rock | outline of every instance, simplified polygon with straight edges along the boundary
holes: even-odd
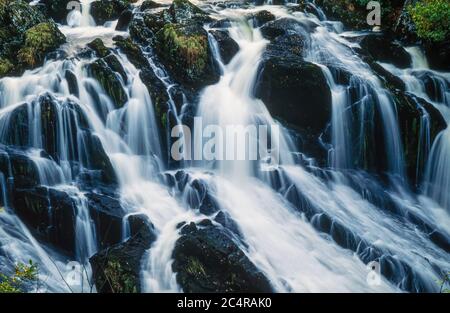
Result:
[[[419,1],[417,0],[406,0],[401,10],[396,24],[393,28],[393,31],[399,39],[409,44],[415,44],[419,41],[416,28],[414,23],[409,13],[408,8],[411,5],[413,5]]]
[[[16,213],[27,225],[38,238],[52,244],[58,248],[73,256],[75,255],[75,239],[76,203],[67,193],[55,189],[44,187],[38,187],[31,189],[17,189],[13,194],[13,208]]]
[[[211,18],[202,10],[187,0],[174,0],[168,10],[168,12],[172,18],[172,23],[184,24],[188,24],[194,21],[199,23],[203,23],[211,21]]]
[[[120,16],[117,23],[116,28],[117,31],[126,31],[132,19],[133,15],[132,10],[128,9],[124,11],[123,11]]]
[[[95,21],[97,25],[103,25],[105,22],[114,20],[119,18],[123,11],[129,7],[129,0],[100,0],[92,2],[91,7],[91,14]]]
[[[141,4],[140,9],[142,12],[148,10],[158,8],[163,6],[164,5],[151,0],[146,0]]]
[[[228,31],[224,30],[212,30],[210,32],[218,44],[220,55],[224,64],[228,64],[231,60],[237,53],[239,50],[239,45],[229,36]]]
[[[270,21],[275,20],[275,16],[270,12],[266,10],[262,10],[255,13],[250,13],[252,14],[247,15],[247,19],[251,20],[253,23],[254,27],[259,27],[266,23]]]
[[[422,173],[424,173],[426,158],[425,151],[421,139],[423,140],[422,128],[423,115],[428,113],[429,119],[430,143],[432,143],[438,134],[447,127],[446,123],[440,112],[434,106],[423,99],[413,96],[412,94],[396,91],[394,97],[398,115],[399,129],[402,141],[404,153],[404,159],[408,176],[414,187],[418,187],[422,179]]]
[[[9,59],[0,58],[0,77],[3,77],[7,75],[13,70],[14,66]]]
[[[261,27],[261,32],[263,36],[267,39],[272,40],[281,36],[288,36],[296,34],[303,37],[305,41],[309,37],[309,33],[313,32],[318,25],[312,22],[306,21],[302,22],[289,18],[281,18],[267,23]]]
[[[91,218],[95,225],[97,238],[100,250],[121,242],[122,241],[123,219],[125,212],[121,204],[119,199],[109,195],[100,194],[95,192],[90,192],[85,194],[88,201],[88,205]]]
[[[209,220],[198,223],[199,225],[192,223],[184,226],[180,231],[181,237],[177,240],[173,253],[173,257],[174,261],[172,265],[173,270],[177,275],[177,281],[183,289],[183,291],[188,293],[205,292],[274,292],[268,280],[247,257],[234,241],[233,236],[230,232],[223,228],[218,226],[214,226]]]
[[[19,1],[9,1],[4,3],[0,3],[0,25],[5,26],[7,25],[12,27],[16,32],[22,34],[28,29],[41,23],[46,22],[45,16],[38,10],[30,6],[24,1],[17,0]]]
[[[101,58],[106,56],[110,53],[108,48],[105,46],[103,42],[100,38],[96,38],[91,42],[86,45],[93,50],[97,55],[97,56],[101,57]]]
[[[364,50],[372,57],[377,61],[391,63],[397,67],[402,68],[407,68],[411,66],[412,59],[409,53],[397,42],[391,40],[382,34],[368,34],[370,35],[363,36],[359,43]]]
[[[73,96],[79,97],[79,88],[76,75],[70,70],[66,70],[65,73],[64,78],[66,79],[68,86],[70,94],[75,95]]]
[[[326,79],[320,67],[314,64],[304,61],[299,54],[302,49],[301,38],[295,37],[283,38],[279,41],[287,41],[295,44],[283,45],[279,45],[277,40],[268,47],[265,53],[259,70],[258,81],[255,90],[255,96],[263,100],[267,108],[273,116],[294,126],[315,135],[320,134],[331,120],[331,92]]]
[[[156,35],[157,41],[155,46],[158,55],[176,79],[187,86],[194,89],[198,89],[206,85],[212,84],[217,82],[219,78],[218,68],[213,59],[212,52],[210,51],[207,32],[198,24],[181,25],[173,24],[166,24]]]
[[[96,79],[113,102],[116,108],[121,108],[128,101],[128,97],[122,83],[120,73],[115,72],[103,59],[99,59],[88,65],[88,70],[91,76]]]
[[[136,44],[129,38],[125,38],[120,36],[113,37],[116,45],[128,58],[131,63],[137,68],[142,70],[149,67],[150,65],[147,59],[143,53],[140,47]]]
[[[156,237],[153,225],[147,221],[142,219],[140,228],[135,235],[123,243],[120,243],[101,251],[89,259],[92,266],[93,274],[93,279],[98,292],[103,293],[139,293],[141,284],[140,280],[141,262],[144,253],[150,248]]]
[[[210,25],[211,28],[227,28],[231,27],[231,20],[227,18],[223,19],[222,19],[211,22]]]
[[[61,44],[65,43],[65,37],[53,22],[44,22],[30,28],[25,32],[25,38],[24,47],[19,50],[17,55],[19,63],[25,68],[33,68],[43,64],[46,54],[58,48]]]
[[[29,132],[29,128],[28,109],[27,104],[22,104],[17,107],[12,111],[7,113],[6,117],[4,121],[4,130],[1,135],[1,141],[3,144],[24,147],[29,145],[30,141]]]
[[[46,14],[57,22],[60,23],[65,24],[68,13],[70,12],[73,7],[70,5],[77,1],[78,3],[81,1],[75,0],[76,1],[68,0],[41,0],[40,3],[44,5]]]
[[[317,0],[315,3],[322,9],[328,18],[333,20],[337,20],[343,23],[347,28],[360,30],[364,29],[368,29],[371,27],[367,24],[366,20],[368,12],[366,9],[365,4],[361,4],[355,1],[347,0]]]
[[[0,150],[0,172],[2,172],[6,178],[11,177],[13,178],[13,182],[14,188],[32,188],[37,186],[40,182],[39,174],[35,164],[31,159],[24,154],[18,151],[13,150],[5,147]]]

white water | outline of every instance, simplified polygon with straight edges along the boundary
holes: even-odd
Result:
[[[50,90],[63,103],[68,99],[79,104],[111,160],[119,180],[121,199],[128,214],[145,213],[156,227],[157,239],[142,261],[142,290],[146,292],[181,291],[172,268],[172,250],[179,235],[176,226],[183,221],[197,221],[203,218],[199,213],[188,209],[186,203],[175,198],[168,188],[159,182],[156,175],[165,169],[161,162],[163,157],[150,96],[139,77],[139,71],[122,55],[116,54],[128,76],[123,85],[129,99],[123,108],[117,109],[98,83],[87,74],[86,65],[93,60],[71,58],[63,61],[50,61],[41,68],[26,72],[21,78],[5,78],[0,81],[0,121],[22,102],[31,102],[38,95]],[[383,278],[380,286],[369,286],[366,281],[368,270],[356,253],[338,246],[327,234],[318,232],[305,217],[274,188],[265,174],[258,171],[258,163],[245,161],[225,162],[202,162],[189,171],[194,176],[204,178],[216,193],[221,209],[225,210],[239,226],[246,245],[241,247],[253,263],[267,275],[276,291],[285,292],[362,292],[399,291],[398,287]],[[287,133],[282,132],[278,145],[280,150],[280,169],[306,198],[354,233],[383,251],[405,262],[418,272],[431,291],[438,276],[430,263],[444,269],[450,266],[448,255],[432,243],[421,231],[375,206],[346,184],[346,179],[335,173],[336,180],[325,182],[295,163],[291,154],[296,152]],[[362,109],[374,105],[374,99],[367,99],[370,88],[374,90],[377,98],[375,102],[381,113],[386,133],[387,157],[391,174],[403,176],[403,168],[396,116],[389,95],[367,66],[347,49],[350,42],[320,26],[313,35],[308,58],[321,66],[326,74],[333,94],[333,166],[340,169],[351,168],[353,162],[349,135],[346,131],[349,121],[346,105],[350,104],[345,89],[335,83],[327,67],[332,60],[355,75],[361,91]],[[250,125],[256,121],[268,125],[275,123],[263,103],[252,96],[259,62],[267,41],[241,18],[242,14],[252,11],[227,9],[217,15],[236,19],[229,33],[239,45],[240,51],[227,66],[221,64],[222,74],[220,81],[202,91],[197,114],[202,117],[204,125],[215,124],[223,128],[229,125]],[[60,162],[56,162],[40,156],[40,127],[36,122],[31,149],[28,154],[38,167],[41,183],[66,191],[77,201],[77,244],[78,258],[82,262],[96,252],[96,235],[86,209],[85,197],[72,183],[72,173],[67,164],[70,142],[59,141]],[[0,214],[0,223],[9,226],[0,228],[0,247],[7,256],[6,261],[0,252],[0,265],[10,264],[12,259],[27,262],[29,257],[37,261],[48,276],[51,291],[67,291],[58,271],[65,271],[64,259],[41,247],[17,217],[8,211]],[[393,193],[388,195],[404,207],[404,214],[415,213],[445,234],[450,234],[449,217],[445,209],[448,199],[439,200],[440,195],[450,194],[443,190],[434,196],[432,191],[426,192],[443,207],[427,198]],[[116,32],[110,27],[94,27],[89,21],[61,27],[69,42],[65,47],[69,55],[98,35],[109,45]],[[450,188],[449,175],[438,177],[434,173],[446,173],[450,166],[448,139],[446,130],[435,142],[431,154],[438,156],[439,161],[430,161],[429,180]],[[79,97],[70,96],[64,72],[70,68],[78,79]],[[58,110],[61,138],[67,138],[67,132],[72,131],[65,119],[64,110]],[[285,9],[277,6],[264,6],[278,16],[287,16]],[[170,78],[163,77],[167,88],[171,88]],[[426,67],[425,63],[416,61],[417,67]],[[125,128],[118,126],[123,119]],[[299,13],[295,18],[306,18]],[[83,154],[82,145],[77,152]],[[213,174],[203,174],[212,170]]]

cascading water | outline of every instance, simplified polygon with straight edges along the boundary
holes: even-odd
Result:
[[[248,125],[279,126],[279,136],[273,131],[270,140],[271,149],[279,152],[278,163],[267,165],[267,160],[195,160],[179,164],[192,180],[202,181],[219,206],[236,224],[240,234],[232,240],[268,279],[274,290],[280,292],[437,291],[436,278],[450,267],[448,255],[450,188],[450,132],[448,127],[430,143],[429,118],[423,107],[420,159],[428,159],[424,182],[424,196],[408,192],[398,117],[392,96],[366,63],[350,49],[355,45],[340,30],[339,24],[330,26],[321,10],[315,7],[316,14],[291,13],[283,6],[220,10],[212,4],[209,9],[216,18],[232,20],[228,35],[239,45],[239,50],[227,65],[222,62],[215,39],[209,36],[212,53],[222,72],[219,81],[200,92],[196,116],[203,124],[193,131],[201,134],[206,126],[219,126],[214,130],[226,132],[227,127],[242,126],[236,133],[245,137]],[[10,160],[7,173],[0,173],[4,212],[0,212],[0,269],[8,269],[16,261],[35,260],[48,280],[48,291],[71,291],[72,287],[65,284],[66,262],[74,259],[83,265],[83,286],[75,291],[92,292],[89,259],[101,249],[102,242],[89,208],[90,195],[84,184],[85,176],[96,179],[99,171],[108,171],[108,165],[100,164],[90,155],[94,145],[108,157],[117,180],[117,193],[125,211],[121,217],[119,241],[124,242],[131,237],[130,217],[142,214],[148,217],[155,229],[156,239],[141,260],[141,288],[143,292],[182,291],[172,267],[173,250],[180,235],[180,223],[201,222],[206,216],[192,208],[190,189],[181,191],[164,180],[161,175],[172,177],[179,174],[164,168],[165,151],[158,128],[155,105],[140,75],[140,71],[123,53],[113,50],[111,54],[121,66],[113,74],[124,96],[120,104],[93,74],[91,66],[98,58],[76,54],[88,43],[98,36],[110,47],[114,35],[127,35],[113,29],[112,25],[96,26],[89,12],[90,1],[82,1],[82,12],[70,12],[67,26],[59,26],[69,40],[64,47],[68,57],[47,61],[41,68],[25,72],[21,77],[0,79],[0,140],[3,146],[28,147],[23,150],[5,149],[5,159],[28,157],[36,169],[38,184],[48,191],[67,194],[75,208],[75,256],[69,257],[48,245],[42,245],[15,214],[7,196],[13,179]],[[297,149],[291,134],[274,119],[262,101],[253,96],[259,68],[269,41],[244,16],[262,9],[268,10],[278,18],[288,18],[315,25],[302,57],[320,66],[330,87],[332,96],[331,145],[329,168],[325,170],[299,163]],[[387,64],[382,65],[402,79],[408,91],[431,102],[449,122],[449,74],[430,71],[416,49],[412,48],[413,69],[401,70]],[[364,171],[369,163],[370,150],[365,139],[373,130],[369,122],[374,111],[379,118],[384,140],[377,156],[386,160],[383,170],[398,179],[399,186],[385,186]],[[167,90],[169,108],[175,116],[176,124],[181,124],[184,106],[179,113],[169,92],[175,85],[152,51],[146,52],[147,61]],[[11,142],[10,124],[17,121],[16,113],[22,110],[27,118],[28,132],[22,142]],[[377,286],[368,285],[366,264],[378,259],[384,277]],[[54,114],[56,127],[54,147],[44,140],[49,133],[45,117]],[[424,73],[430,75],[435,89],[431,95],[422,80]],[[341,70],[351,74],[347,83],[339,82],[335,74]],[[197,143],[193,150],[203,152],[206,144]],[[50,197],[47,206],[50,213],[54,209]],[[226,156],[226,150],[215,151],[216,155]],[[244,151],[251,149],[244,143]]]

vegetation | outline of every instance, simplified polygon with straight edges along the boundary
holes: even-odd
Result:
[[[37,282],[38,284],[38,267],[31,259],[28,264],[19,263],[15,266],[13,276],[8,276],[4,274],[0,273],[0,293],[20,293],[24,291],[26,284]]]
[[[408,10],[416,27],[418,36],[423,39],[433,41],[442,41],[449,36],[450,26],[450,2],[447,0],[424,0],[408,7]]]

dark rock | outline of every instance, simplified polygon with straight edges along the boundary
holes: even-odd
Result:
[[[101,59],[99,59],[88,65],[88,70],[91,76],[96,79],[113,102],[116,108],[121,108],[128,101],[128,97],[126,92],[122,84],[121,78],[120,74],[111,69],[105,61]]]
[[[259,79],[256,86],[255,95],[262,100],[272,115],[296,127],[316,135],[322,132],[331,119],[331,93],[326,79],[320,67],[316,65],[302,60],[300,56],[293,54],[280,54],[280,50],[284,48],[280,46],[276,49],[266,51],[263,62],[260,67]],[[294,48],[294,52],[301,48],[300,46],[290,46]]]
[[[231,27],[231,20],[226,18],[224,19],[222,19],[211,22],[210,25],[211,28],[227,28]]]
[[[122,222],[125,212],[120,202],[120,200],[114,197],[93,192],[91,192],[84,194],[88,200],[88,205],[91,218],[95,225],[97,238],[100,250],[107,247],[121,242],[122,238]]]
[[[305,38],[309,37],[309,33],[311,33],[318,25],[314,23],[307,21],[302,22],[289,18],[281,18],[267,23],[261,27],[261,32],[263,36],[267,39],[272,40],[278,37],[283,36],[287,36],[296,34],[300,35]]]
[[[255,13],[250,13],[252,14],[247,15],[247,19],[251,20],[253,23],[254,27],[259,27],[268,22],[275,20],[275,16],[270,12],[266,10],[262,10]]]
[[[113,38],[117,47],[125,54],[126,54],[129,60],[136,68],[140,69],[144,69],[150,67],[149,63],[147,59],[143,53],[140,47],[136,44],[129,38],[125,38],[118,36]]]
[[[423,146],[421,139],[423,140],[422,127],[426,126],[422,125],[424,114],[428,115],[429,119],[430,142],[432,143],[438,134],[447,127],[446,123],[440,112],[434,106],[423,99],[414,96],[410,94],[398,91],[394,93],[394,98],[397,110],[399,126],[404,152],[405,163],[408,176],[415,187],[422,181],[422,174],[425,168],[425,163],[427,159],[426,151]]]
[[[144,220],[140,222],[142,226],[137,233],[125,242],[120,243],[102,251],[91,257],[90,262],[92,266],[93,274],[93,278],[98,292],[103,293],[139,293],[141,284],[140,280],[141,262],[144,253],[149,249],[156,238],[154,229],[152,225]]]
[[[425,51],[430,68],[440,71],[444,71],[449,72],[450,70],[450,38],[441,42],[431,43],[425,44]]]
[[[91,14],[95,21],[97,25],[103,25],[105,22],[114,20],[119,18],[123,11],[129,7],[129,0],[100,0],[98,1],[94,1],[91,5]]]
[[[66,79],[68,86],[70,94],[75,95],[73,96],[79,97],[79,89],[76,75],[70,70],[66,70],[65,73],[64,78]]]
[[[410,67],[412,62],[410,54],[396,41],[392,41],[384,35],[380,34],[370,34],[363,37],[360,42],[361,47],[371,56],[377,61],[391,63],[400,68],[405,68]]]
[[[3,26],[10,25],[17,33],[24,33],[28,29],[41,23],[46,22],[45,16],[41,12],[30,6],[24,1],[17,0],[15,1],[11,1],[0,3],[0,25]]]
[[[140,9],[142,12],[147,10],[152,9],[158,8],[163,6],[163,5],[154,1],[150,0],[145,0],[141,5]]]
[[[103,42],[100,38],[96,38],[91,42],[86,45],[93,50],[97,55],[97,56],[101,57],[101,58],[106,56],[110,53],[108,48],[105,46]]]
[[[50,243],[73,256],[75,255],[75,244],[76,202],[67,193],[55,189],[43,187],[38,187],[31,189],[17,189],[13,194],[13,204],[14,210],[17,214],[38,237],[40,239]]]
[[[193,292],[274,292],[267,278],[256,267],[239,248],[235,242],[231,233],[225,229],[205,222],[198,226],[193,223],[184,226],[181,230],[181,236],[177,241],[173,253],[174,261],[172,267],[177,276],[177,280],[184,292],[192,293]]]
[[[368,12],[366,9],[365,4],[361,4],[355,1],[345,0],[317,0],[315,3],[323,10],[327,17],[331,20],[337,20],[343,23],[347,28],[360,30],[372,28],[367,24],[366,20]]]
[[[187,0],[174,0],[168,10],[168,12],[172,18],[172,23],[185,24],[192,23],[193,21],[203,23],[211,21],[211,18],[202,10]]]
[[[73,9],[69,4],[70,3],[74,2],[74,1],[68,0],[41,0],[40,3],[44,5],[46,14],[57,22],[60,23],[65,24],[68,13]],[[80,2],[77,0],[75,0],[75,2]]]
[[[37,186],[40,182],[39,174],[35,164],[30,158],[23,154],[17,151],[7,148],[6,150],[0,149],[0,172],[2,172],[6,178],[12,177],[13,179],[14,188],[32,188]]]
[[[126,31],[132,19],[133,15],[132,10],[128,9],[124,11],[123,11],[120,16],[117,23],[116,28],[116,30],[121,31]]]
[[[155,46],[158,55],[166,66],[177,80],[185,85],[194,89],[198,89],[207,85],[212,84],[217,82],[219,78],[218,70],[209,47],[208,36],[203,27],[198,24],[181,25],[173,24],[166,24],[156,35],[157,41]]]
[[[239,50],[239,45],[231,38],[226,30],[212,30],[213,31],[209,31],[217,42],[219,49],[220,55],[224,64],[228,64],[231,60],[237,53]]]

